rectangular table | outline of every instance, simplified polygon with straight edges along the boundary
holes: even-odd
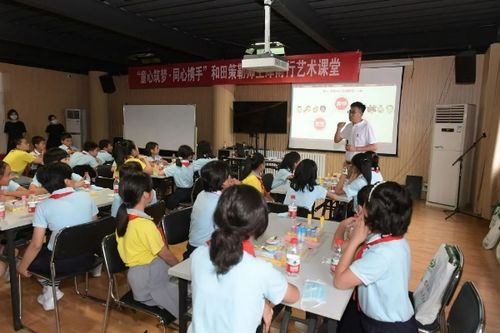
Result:
[[[31,228],[32,222],[33,214],[30,214],[25,210],[12,213],[7,211],[5,218],[0,224],[0,231],[5,232],[7,240],[6,248],[7,256],[7,261],[9,265],[10,286],[11,294],[11,301],[14,331],[15,329],[17,331],[25,327],[24,326],[21,320],[20,306],[20,299],[18,291],[18,282],[16,269],[15,246],[15,236],[17,231],[24,229]],[[109,189],[103,189],[97,191],[91,190],[90,192],[92,200],[93,200],[98,208],[108,206],[112,204],[114,195],[113,191]]]
[[[301,300],[293,304],[288,305],[294,308],[339,321],[352,294],[352,289],[346,290],[342,290],[336,289],[333,285],[333,278],[330,272],[330,268],[328,264],[323,264],[321,259],[331,257],[332,253],[331,246],[331,241],[338,224],[327,220],[324,224],[324,233],[318,248],[309,252],[301,262],[301,270],[298,277],[292,277],[286,276],[288,281],[298,287],[302,294],[304,284],[308,279],[323,282],[326,287],[326,303],[313,307],[309,307],[301,305]],[[187,311],[187,286],[189,281],[191,281],[191,274],[190,269],[191,261],[188,257],[188,259],[169,269],[169,275],[179,278],[179,301],[180,327],[179,332],[183,333],[187,331],[187,319],[185,315]],[[291,227],[294,222],[306,222],[305,219],[297,218],[295,221],[287,217],[281,217],[277,214],[271,213],[269,216],[269,225],[264,234],[253,243],[257,246],[263,244],[265,240],[273,236],[284,236]],[[280,266],[274,266],[279,270],[285,274],[285,268]],[[313,226],[319,225],[319,221],[313,220]]]

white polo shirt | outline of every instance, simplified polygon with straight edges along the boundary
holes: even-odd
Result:
[[[96,168],[99,164],[95,157],[91,155],[87,152],[85,151],[81,151],[83,152],[76,152],[71,155],[69,162],[69,165],[72,169],[76,166],[84,165],[88,165],[93,168]]]
[[[193,182],[194,170],[192,162],[187,166],[178,166],[174,163],[164,169],[165,176],[169,177],[173,177],[175,184],[177,188],[189,188],[193,187]]]
[[[348,144],[354,145],[356,147],[364,146],[377,143],[374,131],[371,125],[367,121],[363,119],[362,121],[356,124],[348,123],[341,132],[340,134],[342,138],[348,140]],[[352,152],[346,151],[346,160],[351,161],[352,157],[361,152]]]
[[[287,169],[283,168],[277,171],[273,179],[271,193],[275,193],[286,194],[287,191],[289,187],[290,181],[288,177],[294,174]]]
[[[319,185],[315,185],[312,192],[307,187],[302,191],[296,191],[290,187],[288,188],[284,202],[285,206],[292,202],[291,195],[295,195],[295,203],[297,206],[306,208],[309,210],[311,210],[316,200],[325,199],[327,194],[327,190],[323,187]]]
[[[254,333],[261,322],[264,306],[266,299],[275,304],[281,303],[289,286],[284,276],[269,263],[254,257],[244,251],[241,261],[233,267],[224,275],[217,275],[210,259],[208,246],[201,246],[194,251],[191,256],[192,295],[193,305],[193,320],[187,332],[192,333],[206,333],[225,332]]]
[[[97,155],[97,158],[103,163],[109,162],[113,162],[114,160],[113,156],[108,152],[104,150],[100,150]]]
[[[197,247],[204,245],[209,240],[216,227],[214,221],[213,217],[221,192],[211,192],[202,191],[198,195],[193,205],[190,224],[189,235],[189,242],[192,246]]]
[[[8,184],[9,185],[4,185],[0,187],[1,190],[6,191],[16,191],[20,186],[20,185],[12,180],[10,180]]]

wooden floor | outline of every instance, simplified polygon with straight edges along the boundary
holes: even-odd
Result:
[[[488,229],[488,222],[468,217],[464,215],[456,215],[448,222],[444,220],[445,215],[440,209],[427,207],[422,202],[418,202],[415,206],[415,210],[411,227],[407,237],[410,241],[413,259],[412,274],[410,286],[411,290],[415,289],[429,262],[439,245],[444,242],[458,244],[464,252],[465,262],[464,272],[459,287],[467,280],[474,281],[484,301],[486,310],[486,332],[500,332],[500,267],[493,251],[485,251],[480,244]],[[66,282],[61,285],[65,295],[60,302],[62,331],[66,333],[71,332],[100,332],[103,315],[104,307],[89,301],[83,300],[74,294],[71,283]],[[23,320],[26,325],[38,332],[55,332],[53,312],[45,312],[36,301],[36,297],[40,292],[40,286],[33,280],[23,280],[24,302]],[[128,311],[116,311],[111,311],[110,321],[107,332],[118,332],[147,333],[162,332],[156,326],[155,320],[145,316]],[[0,285],[0,333],[13,332],[11,320],[10,293],[9,284],[1,280]],[[107,279],[104,272],[102,278],[95,278],[91,280],[92,290],[104,297]],[[173,249],[179,256],[183,251],[183,246],[178,246]],[[295,332],[299,330],[292,325],[290,332]],[[277,327],[279,322],[272,325]],[[171,329],[167,332],[176,332]]]

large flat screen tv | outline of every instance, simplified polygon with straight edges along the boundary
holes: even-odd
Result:
[[[288,109],[286,101],[281,101],[271,102],[267,101],[263,102],[251,101],[238,101],[233,103],[233,132],[238,133],[287,133],[287,114]]]

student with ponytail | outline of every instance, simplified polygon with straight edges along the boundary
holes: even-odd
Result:
[[[169,280],[168,269],[178,263],[150,216],[144,213],[144,209],[150,202],[152,198],[152,179],[146,174],[142,172],[129,174],[120,180],[119,194],[123,201],[117,213],[116,220],[117,225],[116,234],[119,254],[123,261],[129,268],[127,278],[135,300],[150,306],[158,306],[168,311],[172,316],[172,321],[178,317],[178,292],[177,285]]]
[[[256,258],[251,240],[257,238],[263,234],[268,224],[268,213],[267,206],[263,198],[255,188],[247,185],[235,185],[224,191],[219,200],[214,215],[214,220],[218,229],[213,233],[210,244],[197,248],[191,255],[191,267],[193,302],[193,320],[188,332],[194,333],[211,332],[230,332],[253,333],[264,318],[266,332],[269,327],[272,316],[272,305],[282,303],[295,303],[299,298],[299,291],[297,287],[288,283],[285,277],[269,263]]]

